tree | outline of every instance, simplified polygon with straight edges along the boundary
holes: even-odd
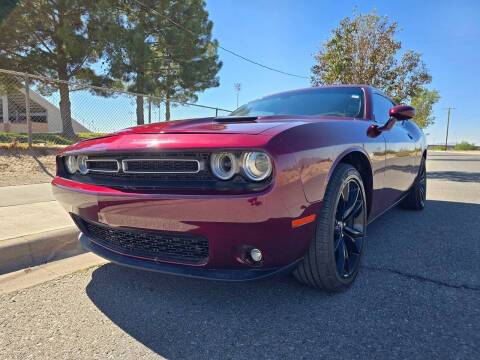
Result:
[[[322,43],[322,47],[314,57],[317,63],[312,67],[312,74],[311,81],[314,86],[334,84],[364,84],[373,86],[383,91],[397,102],[402,102],[414,97],[422,86],[431,82],[431,77],[424,62],[420,58],[422,54],[409,50],[400,55],[401,42],[394,38],[399,31],[397,22],[389,23],[388,16],[378,16],[375,10],[369,14],[356,14],[354,9],[353,18],[347,17],[340,21],[340,25],[333,31],[328,41]]]
[[[416,115],[413,121],[421,128],[426,128],[434,123],[435,119],[432,113],[432,108],[435,103],[441,98],[437,90],[429,90],[425,88],[422,88],[418,90],[416,95],[411,98],[410,103],[416,110]]]
[[[181,103],[186,102],[196,102],[198,98],[197,93],[209,88],[219,86],[218,72],[221,68],[222,64],[217,55],[218,45],[217,40],[212,40],[211,34],[214,23],[208,19],[209,14],[205,9],[205,2],[201,0],[179,0],[177,1],[169,1],[169,6],[164,8],[163,31],[158,33],[156,48],[157,54],[157,59],[161,61],[159,70],[164,70],[157,73],[158,77],[160,92],[165,97],[166,121],[170,121],[170,103],[173,101]],[[177,25],[173,26],[172,19]]]
[[[10,12],[14,9],[17,4],[19,0],[2,0],[2,2],[0,6],[0,22],[9,15]]]
[[[133,1],[116,0],[113,8],[104,10],[111,15],[107,23],[108,33],[107,38],[111,41],[107,43],[106,52],[110,76],[121,81],[125,84],[128,91],[143,94],[152,93],[155,87],[155,80],[151,73],[152,67],[154,67],[154,41],[155,33],[161,30],[158,26],[160,19],[156,16],[151,14]],[[144,124],[144,99],[140,94],[136,99],[136,113],[138,125]],[[145,1],[150,6],[159,6],[166,1],[158,0]]]
[[[131,2],[123,4],[123,9],[116,16],[114,31],[117,35],[117,39],[108,50],[108,58],[111,76],[127,83],[130,91],[165,98],[166,120],[170,120],[170,110],[171,102],[198,101],[197,93],[207,88],[218,86],[219,82],[216,76],[222,64],[218,61],[217,42],[211,40],[211,31],[213,24],[208,18],[203,0],[150,0],[141,2],[149,8]],[[143,96],[137,96],[137,124],[143,124]],[[173,20],[177,25],[168,20]]]
[[[103,3],[93,0],[22,0],[0,25],[0,64],[13,70],[22,71],[66,81],[74,81],[97,85],[112,84],[103,77],[97,75],[91,66],[102,55],[102,45],[98,36],[101,32],[102,21],[97,15],[98,3]],[[63,128],[63,134],[70,137],[74,136],[71,118],[70,90],[68,84],[62,83],[57,86],[60,93],[60,111]],[[44,93],[50,93],[56,90],[53,84],[39,83],[40,89]]]

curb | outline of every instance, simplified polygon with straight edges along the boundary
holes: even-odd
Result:
[[[0,241],[0,274],[3,274],[61,259],[79,254],[85,251],[77,240],[79,232],[76,226],[72,225],[67,227],[56,230],[47,231],[43,232]]]
[[[37,266],[8,273],[0,276],[0,295],[5,294],[35,286],[51,280],[59,278],[70,274],[87,271],[91,268],[100,266],[108,263],[108,261],[92,253],[88,252],[60,260],[51,262]]]

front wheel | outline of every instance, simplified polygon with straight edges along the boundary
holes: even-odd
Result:
[[[420,166],[419,171],[412,186],[407,195],[401,204],[403,208],[415,210],[421,210],[425,207],[427,179],[426,174],[426,164],[425,157],[422,157]]]
[[[309,250],[302,261],[293,272],[295,278],[302,283],[312,287],[332,292],[336,292],[344,290],[352,284],[358,273],[366,238],[366,218],[367,214],[365,193],[361,176],[353,166],[346,164],[339,164],[333,173],[327,187],[318,219],[315,235],[311,242]]]

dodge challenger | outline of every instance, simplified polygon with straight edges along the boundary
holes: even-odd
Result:
[[[250,102],[224,117],[201,118],[144,125],[125,129],[109,135],[83,141],[66,148],[57,155],[57,172],[52,184],[55,197],[69,213],[80,230],[79,240],[88,250],[119,264],[155,271],[186,276],[222,280],[246,280],[262,278],[284,271],[292,271],[295,278],[303,284],[328,291],[341,291],[349,287],[357,276],[365,245],[367,224],[397,204],[413,210],[424,209],[426,189],[426,141],[423,133],[411,120],[415,115],[415,109],[406,105],[397,105],[379,90],[362,84],[301,89],[268,96]]]

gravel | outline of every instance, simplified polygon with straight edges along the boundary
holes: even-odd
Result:
[[[8,152],[4,149],[0,149],[0,186],[31,184],[48,182],[52,180],[52,177],[55,173],[55,155],[34,155]]]

